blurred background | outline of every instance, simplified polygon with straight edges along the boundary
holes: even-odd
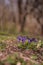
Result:
[[[9,33],[11,34],[22,33],[30,34],[33,35],[31,34],[35,35],[39,35],[43,36],[43,0],[0,0],[0,33]]]

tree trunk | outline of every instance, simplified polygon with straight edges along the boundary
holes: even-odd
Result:
[[[25,31],[24,30],[25,22],[26,22],[26,18],[28,14],[27,12],[23,17],[21,27],[21,32]]]
[[[41,34],[43,37],[43,23],[41,26]]]
[[[28,14],[27,9],[28,11],[28,0],[26,0],[26,5],[25,3],[24,11],[22,13],[23,17],[22,18],[21,28],[21,32],[25,31],[24,30],[25,22],[26,22],[26,18]]]
[[[24,16],[21,26],[21,32],[23,32],[25,23],[26,17],[27,16]]]
[[[21,8],[22,0],[18,0],[18,4],[19,12],[19,22],[21,25],[21,19],[22,9]]]

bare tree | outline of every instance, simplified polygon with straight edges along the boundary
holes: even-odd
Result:
[[[40,24],[41,28],[41,35],[43,35],[43,19],[41,22],[40,18],[41,20],[43,17],[43,0],[35,0],[34,4],[33,2],[33,7],[34,17],[38,20],[36,21]],[[36,12],[35,13],[35,11],[36,11]]]
[[[21,3],[22,5],[22,0],[18,0],[18,4],[19,12],[19,22],[21,25],[21,16],[22,12],[21,5],[22,7]]]
[[[26,0],[25,6],[24,7],[24,11],[22,10],[23,13],[21,14],[23,15],[22,20],[21,28],[21,32],[23,32],[26,20],[26,18],[28,14],[27,10],[28,12],[28,2],[29,4],[28,0]]]
[[[3,31],[3,29],[4,17],[5,11],[4,13],[5,7],[5,1],[4,0],[0,0],[0,19],[1,31]]]
[[[21,32],[23,32],[25,23],[26,21],[26,16],[28,15],[27,11],[28,5],[28,0],[23,1],[25,0],[18,0],[18,4],[19,10],[19,21],[21,25]]]

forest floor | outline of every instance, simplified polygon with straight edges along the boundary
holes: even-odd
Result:
[[[18,41],[14,35],[10,36],[6,36],[0,35],[0,65],[43,65],[43,47],[38,48],[38,50],[37,51],[32,49],[26,49],[18,48],[19,41],[18,43]]]

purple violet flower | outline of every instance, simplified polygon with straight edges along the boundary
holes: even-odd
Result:
[[[34,38],[32,38],[33,43],[34,42],[37,42],[38,40]]]
[[[21,41],[23,39],[21,38],[23,37],[19,36],[17,37],[18,41]]]
[[[30,44],[32,41],[32,39],[28,38],[27,39]]]
[[[27,37],[26,36],[22,37],[26,40],[27,40]]]
[[[25,43],[26,39],[25,37],[22,37],[22,43]]]

